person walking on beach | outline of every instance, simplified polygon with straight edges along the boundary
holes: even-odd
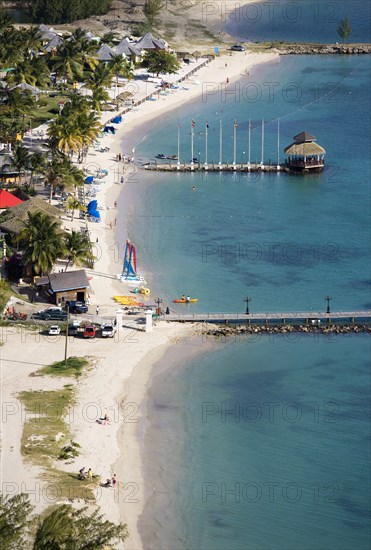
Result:
[[[91,467],[90,469],[89,467],[87,474],[88,480],[91,481],[92,481],[93,476],[92,471]]]
[[[115,201],[114,204],[114,208],[118,207],[117,206],[117,201]]]
[[[100,307],[98,304],[96,307],[96,315],[99,315]]]
[[[112,485],[114,488],[117,482],[116,474],[113,474],[112,481]]]
[[[110,228],[112,231],[112,220],[110,223]]]
[[[125,183],[124,182],[124,178],[122,175],[120,182],[121,180],[121,184]]]

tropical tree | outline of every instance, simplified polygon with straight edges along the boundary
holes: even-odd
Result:
[[[131,80],[134,76],[131,62],[124,58],[119,54],[117,55],[111,55],[111,59],[108,63],[109,68],[116,77],[116,89],[118,86],[118,78],[120,74],[125,79]]]
[[[52,56],[50,61],[52,69],[57,73],[60,78],[64,78],[68,81],[72,81],[77,78],[81,78],[83,73],[84,55],[77,42],[73,40],[65,41],[65,42],[57,48],[57,51]]]
[[[111,66],[101,63],[100,63],[96,70],[86,73],[85,82],[86,80],[86,87],[92,90],[99,88],[110,88],[112,83],[113,72]]]
[[[80,265],[84,265],[88,264],[94,260],[94,256],[92,250],[91,242],[86,234],[72,230],[71,233],[66,235],[66,257],[68,260],[65,271],[67,271],[68,267],[73,264]]]
[[[29,501],[28,496],[24,494],[21,494],[12,496],[0,494],[0,532],[1,548],[4,550],[12,550],[18,548],[26,548],[26,543],[25,536],[30,524],[29,515],[33,508]]]
[[[74,190],[78,186],[83,185],[84,181],[84,173],[79,169],[66,157],[62,155],[56,155],[47,165],[44,174],[44,181],[45,185],[50,187],[50,193],[49,202],[51,203],[53,192],[58,188],[69,190]]]
[[[102,105],[110,100],[110,96],[106,89],[102,87],[96,87],[92,92],[91,98],[91,103],[92,107],[94,110],[98,115],[101,113],[101,109]]]
[[[24,226],[19,235],[18,239],[24,250],[23,259],[25,265],[31,265],[34,272],[38,275],[42,275],[51,271],[58,257],[64,254],[65,248],[64,241],[59,226],[58,222],[45,212],[39,211],[34,212],[28,212],[28,217],[27,221],[23,222]]]
[[[345,19],[339,21],[337,32],[339,36],[343,39],[343,43],[345,43],[346,39],[351,35],[352,31],[352,29],[348,16],[346,16]]]
[[[157,77],[161,72],[161,74],[170,73],[175,73],[180,69],[180,64],[177,59],[175,55],[164,50],[149,50],[146,54],[144,59],[142,63],[149,71],[157,74]]]
[[[85,211],[87,209],[80,202],[77,198],[71,195],[67,198],[65,206],[66,210],[71,210],[72,212],[72,222],[74,218],[74,214],[75,210]]]
[[[44,171],[47,160],[47,158],[45,154],[40,152],[36,152],[31,155],[29,159],[30,181],[30,186],[33,186],[33,179],[35,174],[42,174]]]
[[[11,157],[11,163],[17,169],[19,182],[20,182],[21,176],[24,172],[28,169],[30,160],[30,156],[27,149],[22,145],[16,145],[16,146]]]
[[[146,17],[148,22],[151,27],[153,26],[155,22],[155,18],[159,15],[165,4],[162,0],[146,0],[144,6],[144,14]]]
[[[23,548],[33,548],[33,550],[86,550],[91,549],[102,550],[109,547],[118,542],[124,542],[128,535],[127,524],[115,524],[107,520],[97,511],[89,513],[87,508],[76,510],[69,505],[61,505],[43,517],[39,516],[34,518],[38,523],[36,531],[31,533],[31,524],[35,521],[30,517],[34,507],[30,504],[28,495],[22,493],[11,497],[0,495],[0,537],[2,550],[13,550]]]
[[[12,119],[20,117],[24,120],[25,116],[29,115],[36,110],[36,101],[29,91],[22,91],[18,88],[7,91],[6,102],[6,109]]]

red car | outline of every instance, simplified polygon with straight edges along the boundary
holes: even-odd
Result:
[[[96,328],[93,326],[86,326],[84,332],[84,338],[95,338],[96,336]]]

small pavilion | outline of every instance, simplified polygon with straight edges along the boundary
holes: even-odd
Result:
[[[324,161],[325,149],[316,143],[315,144],[316,138],[308,133],[304,131],[294,137],[294,142],[284,149],[284,153],[287,155],[286,164],[289,170],[298,171],[321,171],[324,167]]]

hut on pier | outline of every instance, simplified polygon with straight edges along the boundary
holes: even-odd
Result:
[[[324,167],[324,161],[325,149],[316,143],[315,144],[316,138],[308,133],[304,131],[294,137],[294,142],[284,149],[284,153],[287,155],[286,164],[289,170],[296,171],[321,171]]]

